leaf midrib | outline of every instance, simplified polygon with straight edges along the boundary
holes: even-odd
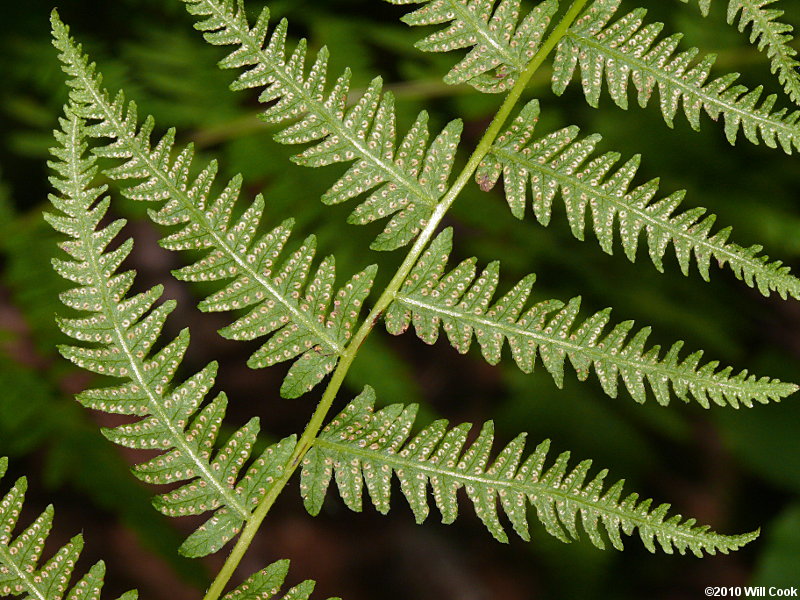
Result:
[[[274,76],[285,88],[289,88],[294,95],[302,98],[307,107],[308,112],[316,115],[322,119],[339,135],[346,139],[358,152],[365,159],[371,162],[389,176],[395,184],[399,183],[430,208],[435,208],[438,203],[437,199],[426,192],[422,185],[415,179],[410,177],[404,172],[398,169],[394,163],[383,160],[379,155],[372,153],[362,139],[352,133],[341,121],[332,109],[327,107],[303,85],[298,83],[294,78],[287,76],[279,69],[269,67],[273,63],[274,57],[264,50],[251,34],[250,30],[243,31],[235,20],[231,20],[226,11],[220,11],[216,2],[209,0],[201,0],[225,25],[228,30],[235,30],[241,45],[247,45],[251,53],[257,55]]]
[[[492,479],[485,473],[481,475],[471,474],[433,464],[429,461],[418,461],[405,458],[396,453],[383,453],[379,451],[352,445],[343,442],[321,437],[314,442],[314,446],[375,463],[389,465],[395,473],[399,467],[415,473],[424,472],[427,481],[434,475],[454,479],[463,485],[468,482],[480,488],[505,488],[524,494],[530,503],[531,497],[540,495],[554,497],[553,503],[569,502],[579,505],[581,513],[587,510],[616,517],[621,522],[634,522],[638,529],[645,527],[660,530],[672,539],[681,538],[707,544],[701,535],[692,535],[677,527],[671,527],[666,523],[653,524],[636,512],[626,512],[620,509],[619,505],[609,506],[601,504],[602,498],[593,501],[589,499],[581,487],[579,495],[572,494],[567,490],[546,485],[538,481],[528,481],[500,479]],[[640,502],[636,507],[642,506]]]
[[[467,7],[464,3],[457,0],[447,0],[448,4],[459,14],[461,20],[472,26],[473,30],[477,32],[485,41],[501,55],[506,64],[514,68],[518,71],[522,71],[526,65],[524,64],[520,65],[508,49],[494,38],[489,31],[482,26],[488,27],[490,22],[484,22],[478,18],[476,14]],[[494,15],[490,15],[489,17],[490,21]]]
[[[327,330],[314,319],[307,316],[275,287],[269,279],[263,276],[238,254],[211,225],[204,212],[199,210],[183,190],[178,186],[153,162],[149,153],[136,143],[137,136],[116,138],[125,143],[125,147],[146,165],[151,174],[155,175],[170,191],[172,197],[181,199],[182,204],[192,215],[192,222],[200,224],[207,234],[211,236],[219,248],[250,276],[261,285],[285,307],[292,315],[294,320],[301,323],[332,348],[340,356],[344,349],[339,342],[329,335]],[[125,125],[118,120],[115,112],[110,110],[103,96],[97,89],[94,81],[86,77],[81,69],[80,75],[85,87],[93,96],[95,105],[102,110],[107,121],[113,123],[116,131],[122,131]]]
[[[599,347],[595,346],[589,348],[570,343],[561,339],[548,337],[540,333],[514,326],[508,323],[497,322],[481,316],[448,308],[425,302],[417,298],[400,293],[396,296],[396,300],[409,306],[438,313],[452,318],[462,322],[470,322],[502,333],[509,339],[516,336],[523,336],[534,339],[539,343],[559,346],[571,353],[582,354],[591,358],[595,361],[608,361],[618,366],[623,366],[636,371],[648,371],[656,376],[665,377],[675,385],[676,381],[690,385],[702,381],[705,391],[715,387],[732,390],[737,396],[743,393],[742,387],[725,382],[721,382],[712,378],[702,377],[696,372],[692,374],[692,379],[687,379],[686,374],[678,370],[664,368],[662,363],[651,364],[631,361],[626,359],[619,354],[603,353]],[[752,387],[760,386],[760,382],[752,382]]]
[[[157,396],[148,384],[143,374],[143,365],[135,356],[127,342],[127,338],[116,317],[115,302],[109,293],[108,288],[100,283],[104,279],[103,272],[98,263],[94,237],[85,233],[92,228],[85,211],[79,211],[77,217],[81,225],[81,241],[90,249],[88,257],[96,287],[100,292],[104,308],[105,317],[113,326],[118,345],[123,351],[136,381],[146,393],[152,414],[166,425],[176,446],[188,456],[201,473],[200,477],[210,483],[224,499],[227,505],[234,508],[246,521],[251,515],[239,501],[231,490],[221,483],[213,474],[210,466],[185,439],[183,430],[178,428],[166,414]],[[76,154],[78,144],[76,127],[77,118],[71,132],[72,142],[69,147],[70,153],[70,172],[73,178],[73,182],[77,183],[80,175],[79,158]]]
[[[5,565],[8,565],[15,574],[24,584],[27,588],[28,593],[32,594],[39,600],[47,600],[47,598],[37,585],[34,576],[37,571],[30,572],[20,569],[15,560],[15,556],[8,551],[8,546],[0,543],[0,557]]]
[[[738,263],[743,269],[745,265],[753,272],[761,273],[760,277],[767,277],[775,281],[781,279],[780,274],[764,269],[772,263],[766,263],[742,256],[730,250],[728,244],[720,245],[712,244],[709,238],[703,237],[699,239],[692,236],[687,232],[679,228],[672,228],[670,222],[658,220],[645,211],[631,204],[622,201],[630,197],[630,192],[621,197],[609,193],[605,190],[595,186],[584,180],[558,170],[549,164],[528,159],[521,154],[504,148],[496,147],[491,150],[494,154],[521,165],[531,171],[538,171],[548,175],[559,181],[562,187],[575,187],[592,196],[613,204],[623,210],[633,213],[649,224],[667,231],[674,237],[682,238],[690,242],[691,246],[702,246],[708,248],[713,256],[719,258],[719,254],[725,255],[730,264]],[[782,282],[786,287],[787,291],[795,289],[792,295],[797,295],[797,284],[791,285]]]
[[[650,74],[658,81],[666,81],[679,88],[682,92],[682,96],[694,95],[700,98],[704,104],[715,105],[719,108],[721,113],[726,114],[732,112],[737,114],[742,122],[746,120],[757,121],[772,130],[783,130],[787,136],[796,141],[800,135],[800,131],[779,120],[773,119],[771,113],[768,118],[756,113],[752,113],[745,111],[735,103],[728,102],[717,96],[713,96],[706,93],[703,87],[692,87],[680,78],[676,78],[670,73],[653,68],[647,63],[635,56],[604,45],[594,37],[570,30],[564,37],[569,38],[578,45],[583,44],[603,54],[609,55],[616,60],[627,64],[628,67]]]
[[[788,52],[791,48],[785,41],[780,39],[780,34],[776,34],[772,26],[778,22],[768,20],[764,13],[764,7],[759,7],[750,0],[736,0],[743,11],[741,18],[743,18],[744,11],[748,11],[753,17],[751,27],[767,40],[767,45],[772,49],[774,54],[770,58],[772,62],[783,74],[786,79],[785,88],[793,101],[797,102],[800,97],[800,80],[793,67],[786,63],[795,59]],[[755,24],[756,20],[760,26],[757,30]]]

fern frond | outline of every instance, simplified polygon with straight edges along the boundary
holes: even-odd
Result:
[[[65,278],[79,285],[61,294],[64,305],[89,315],[81,318],[58,318],[62,331],[82,344],[59,348],[63,356],[86,370],[123,380],[119,386],[84,391],[77,398],[86,408],[138,418],[133,422],[102,431],[106,438],[125,447],[159,451],[159,455],[136,466],[133,473],[146,482],[159,485],[186,482],[183,486],[155,498],[156,509],[169,516],[200,515],[213,510],[213,515],[183,543],[181,550],[186,556],[202,556],[216,551],[237,534],[271,484],[279,476],[296,442],[292,436],[269,448],[241,476],[241,471],[249,459],[260,427],[257,417],[233,433],[221,447],[215,448],[228,401],[223,393],[204,405],[209,390],[213,387],[217,366],[213,363],[181,383],[172,383],[190,341],[187,329],[160,349],[154,351],[169,313],[175,308],[174,300],[157,305],[162,293],[161,285],[131,297],[126,296],[134,281],[135,273],[117,271],[134,246],[130,238],[113,250],[107,250],[125,224],[121,219],[101,227],[109,207],[109,198],[100,199],[106,187],[90,187],[97,170],[95,156],[84,157],[86,132],[84,122],[68,112],[68,118],[61,119],[62,131],[53,132],[60,145],[51,152],[59,160],[48,163],[57,175],[50,180],[61,196],[49,196],[57,213],[45,215],[54,228],[72,238],[61,245],[70,260],[54,259],[54,268]]]
[[[82,536],[77,535],[61,548],[43,565],[39,565],[45,544],[52,528],[54,511],[52,506],[47,507],[43,513],[21,533],[14,537],[13,533],[22,512],[27,485],[27,479],[22,476],[0,502],[0,596],[22,596],[29,600],[60,600],[66,597],[70,600],[99,600],[104,583],[105,564],[101,561],[92,566],[83,578],[70,587],[70,581],[84,544]],[[0,481],[5,476],[8,465],[8,458],[0,458]],[[122,595],[118,600],[135,600],[139,596],[134,590]]]
[[[791,46],[794,29],[792,25],[779,21],[785,11],[771,7],[778,0],[729,0],[727,11],[727,20],[729,25],[736,25],[738,16],[738,28],[741,33],[751,27],[750,43],[756,45],[761,52],[765,52],[770,60],[772,73],[777,75],[787,94],[795,104],[800,104],[800,74],[797,70],[800,65],[796,58],[797,50]],[[705,17],[709,14],[711,0],[699,0],[700,10]],[[685,3],[690,0],[680,0]]]
[[[411,26],[420,26],[446,24],[445,28],[417,42],[416,47],[425,52],[446,52],[468,48],[472,49],[444,78],[445,82],[452,85],[468,83],[481,92],[490,93],[500,93],[509,90],[537,52],[553,16],[558,8],[557,0],[546,0],[538,4],[522,19],[520,12],[520,0],[467,0],[386,0],[395,5],[426,4],[403,17],[403,21]]]
[[[553,201],[559,192],[564,202],[570,227],[574,236],[583,241],[588,209],[591,213],[590,224],[602,249],[609,254],[613,253],[615,230],[619,235],[626,256],[633,262],[636,258],[640,235],[644,230],[651,260],[659,271],[663,271],[663,257],[671,243],[682,272],[688,274],[692,256],[702,277],[708,281],[712,257],[722,268],[726,263],[737,277],[767,296],[774,290],[785,299],[789,295],[800,300],[800,282],[781,261],[770,262],[768,257],[760,254],[762,247],[757,245],[746,248],[728,242],[730,227],[712,233],[717,215],[708,215],[703,207],[677,212],[685,195],[684,190],[655,201],[659,182],[654,180],[630,189],[641,159],[637,156],[618,167],[620,155],[612,152],[592,157],[601,135],[590,135],[578,141],[578,127],[568,127],[533,141],[533,136],[539,113],[538,101],[533,101],[524,108],[510,129],[500,137],[476,173],[476,178],[483,191],[492,189],[502,173],[507,201],[513,214],[520,219],[524,217],[530,188],[534,215],[541,224],[547,226],[551,219]]]
[[[71,79],[72,99],[80,116],[95,123],[88,129],[90,136],[114,139],[110,145],[92,150],[97,155],[123,161],[105,174],[114,179],[128,182],[123,193],[134,200],[164,203],[160,209],[148,211],[153,221],[166,226],[184,226],[161,242],[169,250],[198,250],[207,252],[197,262],[173,273],[184,281],[225,281],[226,286],[200,302],[201,311],[218,312],[248,309],[248,313],[220,332],[223,336],[238,340],[269,339],[249,360],[250,367],[260,368],[286,361],[294,361],[281,389],[282,396],[295,399],[310,390],[334,369],[354,329],[362,305],[372,285],[377,267],[371,266],[350,278],[340,289],[335,288],[335,258],[327,257],[312,271],[317,242],[312,235],[290,256],[281,258],[293,226],[290,219],[264,235],[257,235],[266,204],[259,194],[236,221],[231,218],[241,190],[241,176],[232,178],[221,193],[211,194],[218,168],[214,160],[195,176],[191,175],[194,151],[191,146],[175,151],[175,130],[171,130],[153,146],[150,141],[155,122],[149,117],[139,127],[135,102],[127,103],[121,93],[112,101],[102,85],[102,77],[70,37],[67,29],[54,13],[53,28],[56,47]]]
[[[569,453],[560,454],[549,468],[545,468],[550,442],[544,441],[522,462],[526,435],[519,435],[491,460],[494,434],[492,422],[486,423],[473,443],[466,443],[472,426],[467,423],[450,429],[446,420],[437,421],[410,438],[418,407],[396,405],[374,412],[375,392],[369,387],[327,426],[303,461],[301,492],[308,510],[313,516],[319,512],[331,480],[335,476],[340,495],[350,509],[361,511],[364,484],[377,510],[385,515],[390,509],[391,480],[393,472],[419,524],[429,515],[428,492],[429,485],[444,523],[452,523],[458,516],[457,492],[463,486],[477,514],[495,538],[502,542],[509,541],[498,516],[498,502],[518,535],[527,542],[530,538],[526,507],[531,504],[548,533],[565,542],[579,538],[578,520],[592,543],[603,550],[607,539],[615,549],[623,549],[622,534],[631,535],[636,529],[647,550],[655,552],[658,545],[666,553],[690,551],[698,556],[736,550],[756,538],[759,532],[725,537],[678,515],[668,516],[670,505],[662,504],[654,508],[650,499],[641,500],[636,492],[622,497],[624,481],[605,487],[607,471],[603,470],[588,481],[592,461],[585,461],[568,470]]]
[[[477,276],[476,259],[467,259],[445,274],[445,270],[452,247],[452,230],[446,230],[434,240],[396,296],[385,317],[388,331],[398,336],[413,324],[420,339],[431,345],[437,341],[441,325],[454,348],[463,354],[468,351],[475,336],[488,363],[498,364],[506,341],[519,368],[527,374],[533,371],[537,355],[560,388],[563,384],[565,362],[568,357],[580,381],[588,379],[592,366],[604,390],[611,397],[617,397],[619,376],[631,396],[639,403],[646,402],[648,385],[659,404],[668,405],[672,392],[687,403],[692,397],[706,409],[712,405],[739,407],[779,400],[797,391],[798,386],[765,377],[758,378],[743,371],[733,376],[731,366],[720,369],[717,360],[700,365],[703,352],[695,352],[681,359],[682,342],[676,342],[662,358],[659,346],[646,347],[651,328],[642,328],[631,337],[633,321],[625,321],[606,331],[610,318],[610,309],[599,312],[579,323],[580,298],[574,298],[566,304],[555,300],[543,301],[526,308],[535,276],[526,277],[499,299],[493,301],[499,281],[499,263],[492,263]]]
[[[738,28],[741,33],[751,26],[750,42],[755,43],[760,51],[765,52],[770,60],[772,73],[777,75],[786,92],[795,104],[800,104],[800,75],[797,71],[800,64],[796,58],[797,50],[791,46],[793,29],[791,25],[779,21],[785,12],[767,7],[777,0],[731,0],[728,7],[727,19],[729,24],[734,25],[739,15]]]
[[[410,243],[427,223],[440,199],[445,193],[463,126],[461,120],[451,121],[430,144],[427,113],[422,111],[398,147],[395,140],[397,132],[393,94],[382,92],[382,78],[375,78],[353,107],[347,107],[351,73],[347,69],[332,86],[327,86],[329,53],[325,47],[318,52],[310,69],[306,75],[307,43],[302,39],[287,58],[287,23],[284,19],[270,32],[270,11],[264,8],[253,27],[249,26],[243,3],[230,0],[184,0],[190,13],[201,20],[194,27],[204,33],[204,38],[213,45],[231,45],[239,47],[220,63],[221,68],[245,68],[231,88],[235,90],[264,88],[259,101],[271,104],[263,114],[264,121],[286,127],[275,136],[276,141],[286,144],[314,144],[295,157],[294,163],[315,168],[337,163],[354,163],[323,197],[323,203],[337,204],[373,191],[369,197],[354,210],[349,219],[352,224],[364,224],[391,217],[384,231],[372,244],[373,249],[392,250]]]
[[[251,576],[248,580],[225,596],[223,600],[277,600],[277,596],[284,584],[290,565],[290,560],[280,560]],[[288,590],[281,600],[308,600],[315,587],[315,581],[307,580]],[[331,598],[328,600],[342,600],[338,598]]]
[[[800,147],[800,111],[783,109],[772,112],[777,100],[776,94],[763,97],[762,86],[751,90],[735,83],[739,74],[732,73],[708,80],[716,57],[710,54],[695,62],[699,51],[695,48],[678,52],[681,35],[677,34],[659,39],[663,23],[644,24],[646,9],[637,9],[611,23],[621,0],[596,0],[576,22],[559,44],[554,64],[553,89],[557,95],[562,94],[579,68],[584,93],[589,104],[596,108],[601,97],[604,75],[610,96],[619,107],[628,109],[628,84],[631,79],[637,91],[639,106],[646,107],[658,87],[662,115],[670,127],[681,104],[688,121],[694,129],[699,129],[703,109],[714,121],[723,118],[726,137],[734,145],[740,130],[751,143],[758,144],[762,141],[771,148],[781,147],[788,155]]]

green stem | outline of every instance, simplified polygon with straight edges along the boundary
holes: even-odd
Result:
[[[393,300],[435,233],[444,217],[471,178],[491,148],[531,79],[566,33],[588,0],[575,0],[560,22],[553,30],[511,90],[459,176],[437,206],[428,222],[389,284],[380,296],[366,319],[348,345],[337,366],[316,409],[302,435],[280,478],[275,481],[248,521],[230,555],[202,600],[218,600],[260,527],[263,520],[315,441],[331,408],[345,377],[361,346]]]

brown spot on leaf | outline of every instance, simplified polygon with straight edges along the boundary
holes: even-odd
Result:
[[[477,181],[479,185],[481,190],[485,192],[488,192],[492,190],[494,186],[494,184],[490,178],[485,175],[481,175]]]

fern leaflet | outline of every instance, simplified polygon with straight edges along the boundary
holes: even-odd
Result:
[[[337,204],[375,190],[350,216],[349,223],[365,224],[384,218],[392,218],[372,245],[375,250],[392,250],[408,244],[427,223],[440,198],[444,195],[463,126],[460,120],[453,121],[429,144],[428,114],[422,111],[398,147],[395,140],[397,131],[393,94],[382,94],[382,79],[376,78],[353,107],[347,108],[351,74],[347,69],[330,89],[326,86],[329,54],[326,48],[321,49],[306,76],[307,43],[303,39],[287,59],[287,23],[284,19],[269,33],[269,8],[264,8],[253,27],[249,26],[243,5],[232,0],[182,0],[191,14],[201,19],[195,26],[210,44],[239,46],[219,64],[224,68],[246,68],[231,87],[236,90],[265,87],[259,101],[273,104],[262,114],[265,121],[277,125],[293,122],[274,137],[278,142],[286,144],[316,143],[294,158],[294,162],[306,166],[316,167],[339,163],[354,163],[323,197],[325,204]]]
[[[729,24],[734,24],[738,13],[739,17],[738,29],[743,32],[747,27],[752,26],[750,42],[757,43],[759,50],[765,51],[771,62],[771,70],[778,75],[778,79],[791,99],[796,104],[800,104],[800,74],[796,71],[800,64],[796,58],[798,51],[791,46],[793,27],[777,20],[785,14],[780,10],[765,8],[777,0],[730,0],[727,17]]]
[[[727,20],[730,25],[735,25],[738,17],[738,28],[741,33],[751,26],[750,43],[756,44],[759,50],[766,53],[770,60],[772,73],[777,75],[786,92],[795,104],[800,104],[800,73],[796,70],[800,65],[796,58],[797,50],[791,46],[794,28],[790,25],[779,20],[784,14],[783,10],[770,7],[778,0],[729,0],[727,11]],[[711,0],[699,0],[702,14],[708,16]],[[685,3],[689,0],[680,0]]]
[[[476,259],[467,259],[446,274],[445,269],[452,247],[452,230],[446,230],[434,240],[411,274],[386,313],[387,330],[398,336],[413,324],[420,339],[431,345],[437,341],[441,324],[452,346],[462,353],[467,353],[475,336],[488,363],[498,364],[507,339],[514,360],[524,373],[533,372],[537,353],[559,388],[563,385],[565,361],[568,357],[580,381],[587,379],[593,366],[604,391],[611,397],[617,397],[619,376],[633,398],[642,404],[647,398],[645,381],[660,405],[667,405],[670,400],[670,387],[680,399],[689,403],[690,395],[706,409],[712,405],[739,407],[779,400],[797,391],[798,386],[765,377],[758,378],[743,371],[732,377],[732,367],[720,369],[717,360],[699,366],[703,352],[692,353],[681,360],[682,341],[676,342],[662,358],[659,345],[646,349],[650,328],[644,327],[629,338],[634,322],[626,321],[605,332],[610,319],[610,309],[598,312],[579,324],[580,298],[574,298],[566,304],[555,300],[541,302],[525,309],[536,276],[527,276],[501,298],[492,303],[499,281],[499,264],[493,262],[476,277]]]
[[[464,488],[479,517],[497,540],[507,542],[507,536],[499,520],[497,506],[498,500],[517,534],[526,541],[530,539],[526,505],[531,504],[548,533],[565,542],[578,538],[578,519],[593,544],[602,550],[606,545],[602,530],[614,548],[623,549],[622,533],[630,536],[637,529],[646,548],[655,553],[657,543],[666,554],[676,549],[682,554],[688,549],[698,556],[735,550],[757,537],[758,532],[735,536],[726,536],[711,532],[707,526],[697,526],[694,519],[685,520],[679,515],[668,517],[669,505],[663,504],[652,509],[652,500],[642,500],[634,493],[622,498],[623,480],[605,489],[606,470],[586,482],[592,461],[585,461],[568,471],[569,452],[561,454],[549,468],[544,469],[550,442],[545,441],[522,463],[526,435],[518,436],[490,461],[494,434],[492,422],[485,423],[475,441],[466,443],[472,425],[466,424],[449,429],[447,421],[436,421],[409,440],[417,410],[416,406],[393,405],[374,412],[375,393],[369,387],[327,426],[303,461],[301,491],[308,511],[315,516],[320,510],[327,490],[334,475],[342,499],[353,511],[361,511],[364,485],[378,511],[385,514],[389,511],[392,472],[396,477],[419,524],[429,515],[428,494],[429,484],[444,523],[452,523],[458,516],[457,490]]]
[[[290,560],[280,560],[253,575],[241,585],[226,595],[224,600],[277,600],[277,595],[284,584],[290,564]],[[315,581],[307,580],[288,590],[281,600],[308,600],[315,587]],[[328,600],[341,600],[338,598],[332,598]]]
[[[657,86],[660,96],[660,108],[666,122],[671,126],[681,103],[688,121],[694,129],[699,129],[701,112],[705,111],[714,121],[723,116],[726,138],[733,145],[741,128],[749,142],[759,144],[761,140],[771,148],[781,147],[788,155],[800,147],[800,111],[783,109],[772,112],[777,99],[776,95],[763,96],[762,86],[751,90],[742,85],[734,85],[739,75],[734,73],[721,76],[709,81],[710,71],[716,59],[710,54],[698,61],[694,60],[699,51],[693,48],[676,54],[681,35],[677,34],[658,40],[663,24],[657,23],[644,25],[645,9],[637,9],[611,23],[621,0],[595,0],[580,19],[575,22],[560,43],[554,63],[553,90],[558,95],[563,93],[579,67],[583,90],[589,105],[596,107],[601,96],[604,74],[610,96],[619,107],[628,109],[628,83],[631,79],[638,92],[638,101],[641,107],[647,106]]]
[[[186,281],[231,281],[221,290],[213,293],[200,304],[201,311],[218,312],[249,309],[248,313],[220,332],[223,336],[243,341],[271,336],[247,363],[255,369],[294,359],[280,392],[285,397],[296,398],[310,390],[334,369],[354,329],[362,305],[374,281],[375,265],[353,276],[338,292],[335,288],[335,259],[329,256],[310,274],[317,244],[313,236],[281,263],[279,259],[291,233],[292,222],[288,220],[264,235],[257,236],[265,204],[260,194],[235,223],[230,220],[241,189],[241,176],[234,177],[214,198],[211,191],[217,172],[217,162],[211,162],[195,178],[190,175],[194,154],[192,146],[180,150],[173,159],[175,133],[172,129],[152,148],[153,118],[148,118],[139,128],[135,103],[126,104],[121,93],[112,101],[102,86],[102,76],[95,73],[95,66],[69,36],[68,29],[53,15],[53,34],[72,87],[72,99],[80,116],[96,123],[88,129],[91,136],[116,140],[106,147],[93,149],[95,154],[124,161],[105,173],[115,180],[134,180],[123,192],[135,200],[164,203],[160,210],[148,212],[155,222],[167,226],[183,225],[182,229],[165,238],[161,245],[170,250],[195,250],[208,251],[198,262],[174,272],[176,277]]]
[[[162,453],[134,467],[134,474],[151,484],[188,483],[155,499],[155,507],[168,516],[200,515],[212,510],[214,514],[187,539],[180,549],[186,556],[201,556],[215,552],[236,535],[264,495],[272,481],[279,476],[295,445],[294,436],[268,448],[240,478],[240,471],[248,461],[260,427],[256,417],[235,432],[216,452],[215,446],[228,401],[223,393],[201,408],[215,378],[216,364],[211,364],[182,383],[171,384],[190,342],[187,329],[155,353],[154,348],[169,314],[175,307],[174,300],[155,306],[162,294],[161,285],[132,297],[125,297],[134,282],[135,273],[117,271],[134,246],[129,238],[113,251],[107,249],[125,224],[121,219],[100,227],[109,207],[109,198],[99,199],[106,188],[89,186],[97,171],[95,156],[83,157],[87,146],[85,124],[73,115],[61,120],[63,131],[53,132],[61,146],[52,151],[57,160],[49,164],[58,176],[50,179],[62,196],[49,196],[58,213],[45,215],[53,227],[73,239],[61,245],[72,260],[53,259],[54,268],[65,278],[79,285],[61,294],[62,303],[77,311],[90,313],[88,317],[58,319],[61,330],[84,345],[60,347],[62,355],[79,366],[96,373],[125,380],[120,386],[84,391],[77,399],[86,407],[105,412],[139,417],[138,421],[102,431],[106,438],[125,447],[158,451]]]
[[[547,0],[538,4],[521,20],[519,0],[479,0],[386,0],[395,5],[426,4],[401,19],[410,26],[447,24],[445,28],[417,42],[416,47],[425,52],[445,52],[468,48],[472,50],[445,76],[444,81],[452,85],[468,83],[481,92],[490,93],[500,93],[509,90],[537,52],[558,5],[557,0]]]
[[[53,523],[54,510],[52,506],[47,507],[43,513],[21,533],[14,538],[13,533],[22,510],[28,481],[23,477],[18,480],[0,502],[0,596],[24,596],[28,600],[60,600],[66,596],[68,600],[99,600],[104,582],[105,564],[101,561],[92,566],[85,576],[72,586],[69,585],[74,569],[83,548],[83,539],[81,535],[77,535],[61,548],[43,565],[38,565]],[[8,465],[8,458],[0,458],[0,480],[5,476]],[[134,590],[122,595],[118,600],[134,600],[139,596]]]
[[[530,186],[534,214],[541,224],[548,225],[551,219],[553,199],[560,190],[570,226],[576,238],[583,240],[587,208],[591,211],[591,225],[603,250],[609,254],[613,252],[615,228],[619,233],[625,254],[633,262],[636,257],[640,234],[645,231],[651,260],[659,271],[663,271],[662,259],[671,242],[682,272],[688,274],[692,252],[701,276],[708,281],[711,258],[715,259],[721,267],[728,263],[736,277],[757,288],[766,296],[774,289],[784,298],[789,295],[800,300],[800,281],[790,273],[789,267],[760,254],[762,247],[757,245],[746,248],[727,242],[732,229],[726,228],[710,234],[717,217],[699,207],[676,213],[686,193],[681,191],[657,201],[658,179],[630,189],[640,162],[638,155],[618,168],[619,154],[611,152],[592,158],[592,154],[601,139],[601,135],[592,135],[578,141],[578,127],[568,127],[532,142],[539,113],[539,102],[533,101],[524,108],[510,129],[500,137],[476,174],[476,178],[482,189],[489,191],[503,174],[506,198],[513,214],[519,219],[524,216]]]

